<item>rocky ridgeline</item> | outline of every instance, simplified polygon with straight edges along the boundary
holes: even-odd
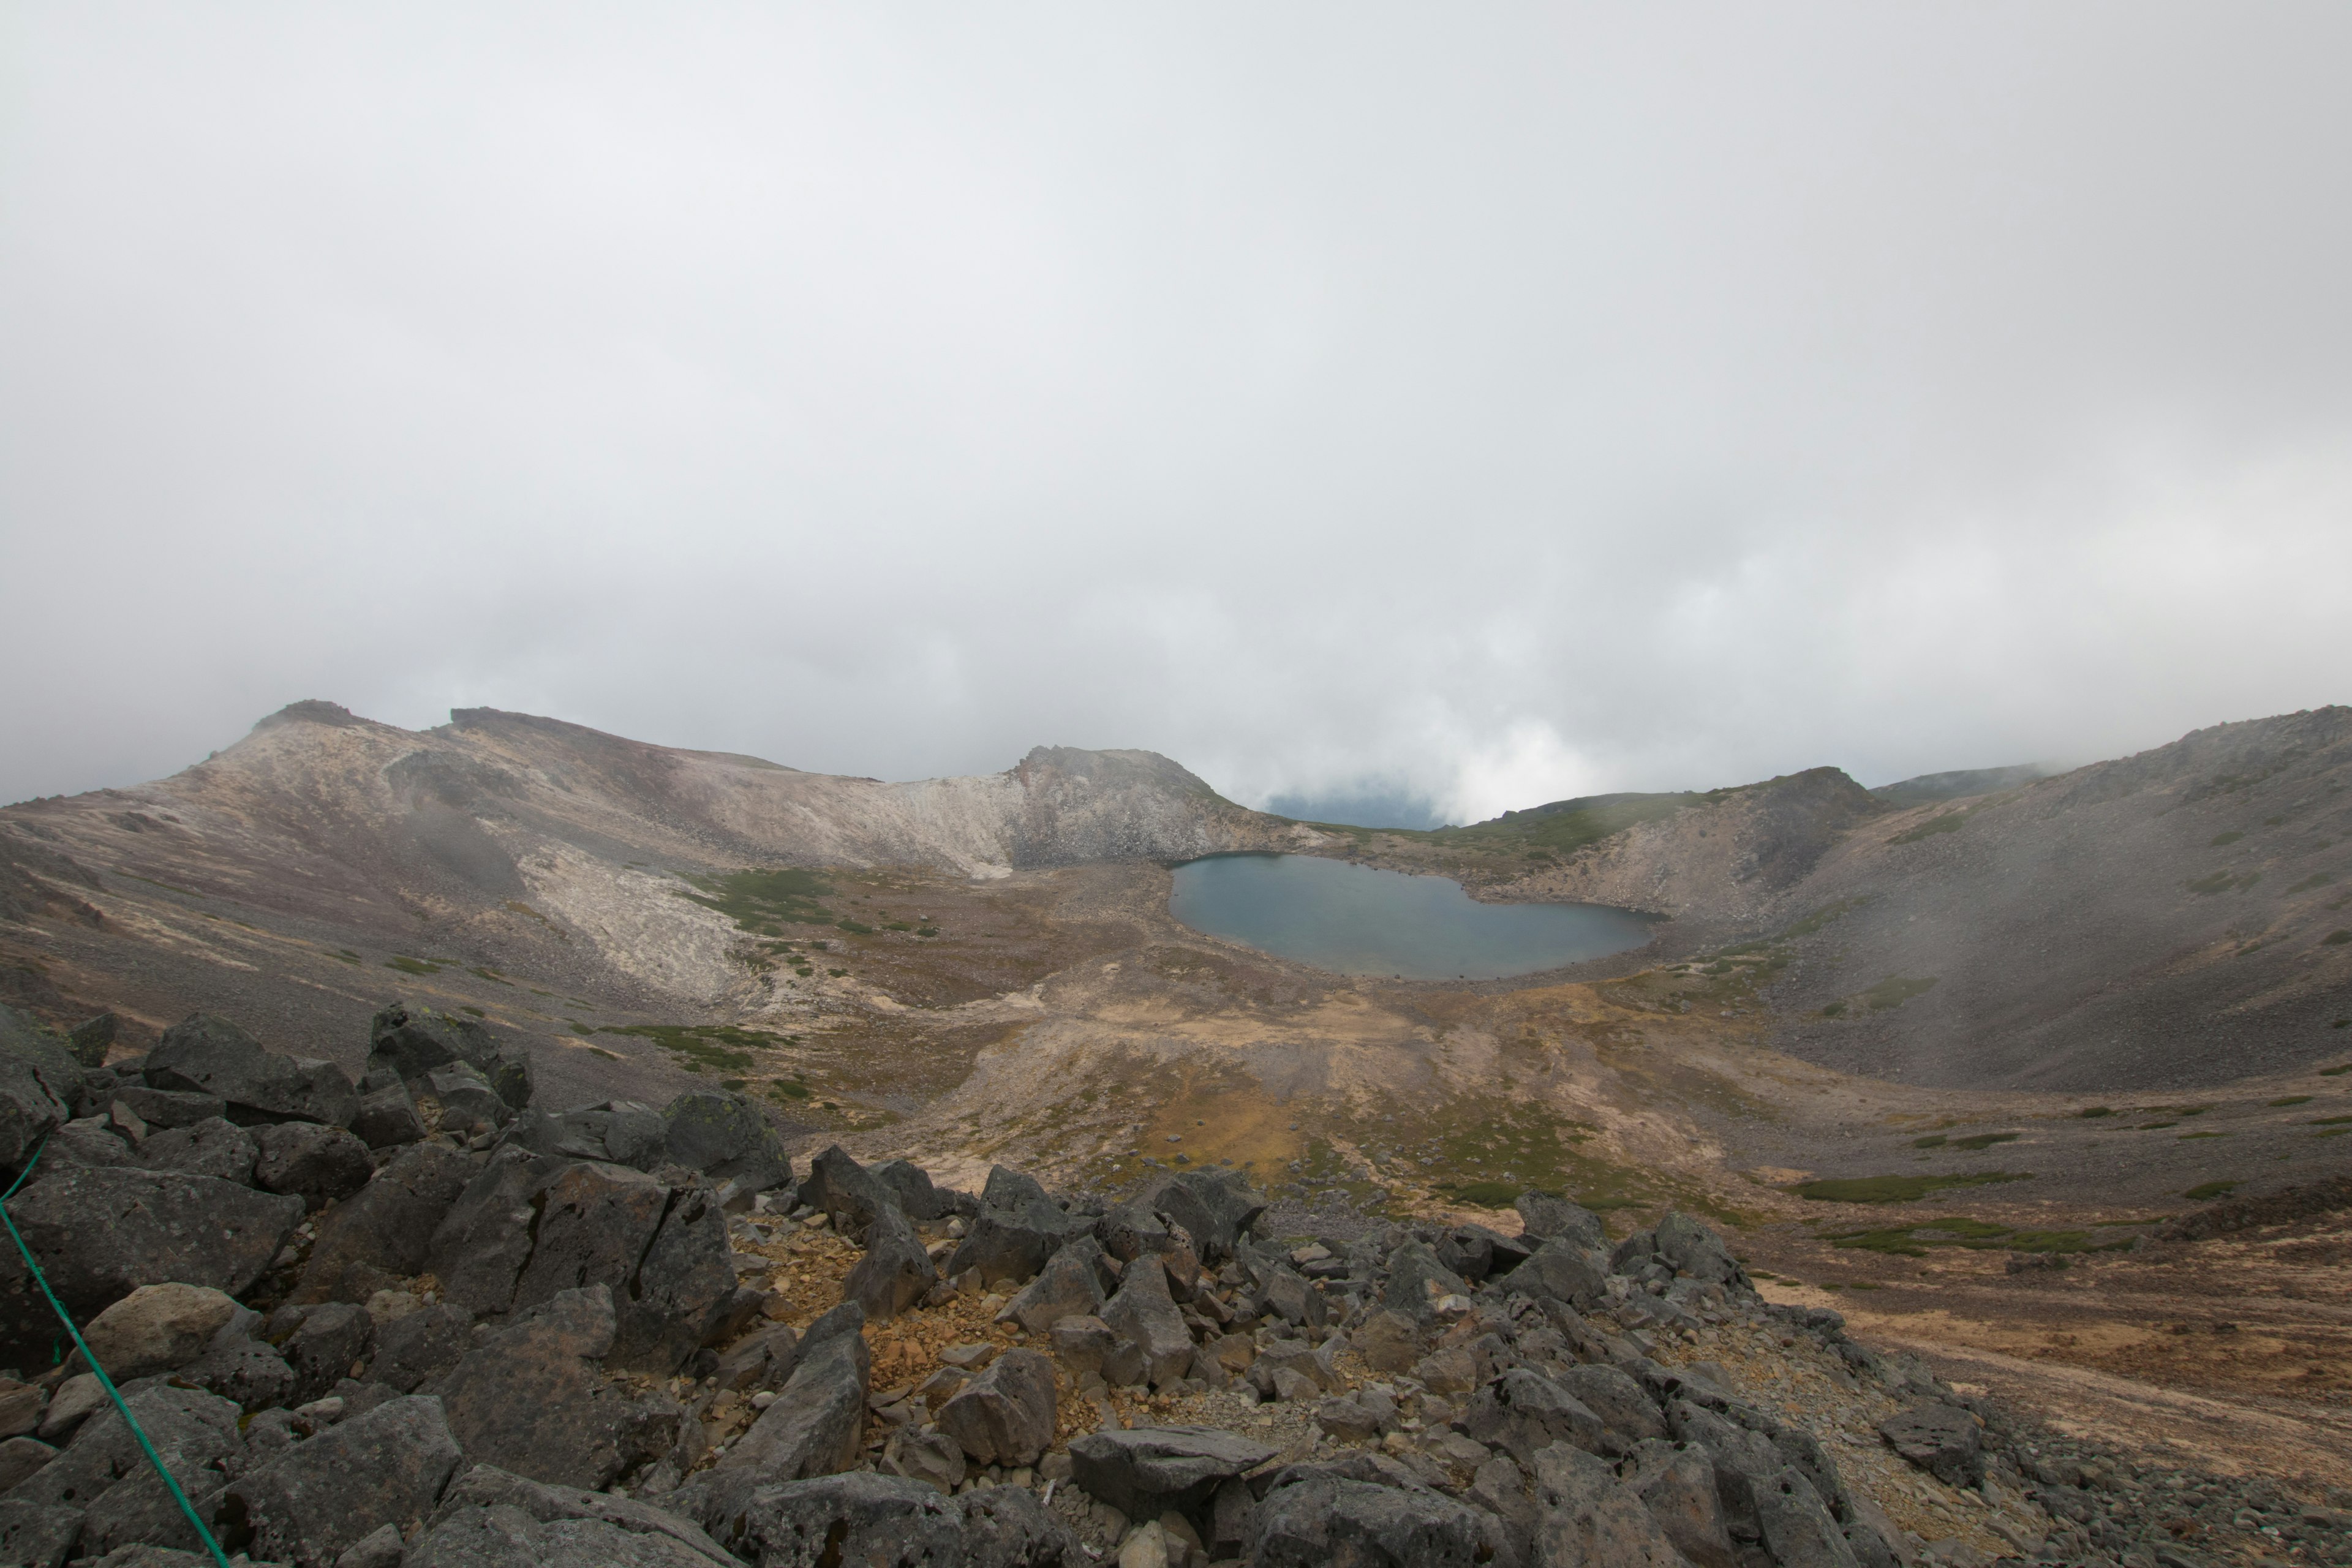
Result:
[[[1524,1231],[1392,1226],[1344,1246],[1276,1247],[1255,1234],[1265,1203],[1230,1173],[1184,1172],[1120,1203],[1061,1195],[1000,1166],[977,1196],[944,1190],[901,1160],[867,1166],[830,1147],[799,1178],[757,1107],[722,1090],[549,1112],[532,1105],[530,1068],[476,1024],[409,1005],[375,1016],[366,1077],[270,1052],[223,1018],[191,1017],[142,1060],[96,1067],[15,1016],[0,1018],[0,1169],[39,1159],[8,1210],[168,1468],[226,1547],[259,1562],[373,1568],[504,1564],[1617,1564],[1880,1568],[1921,1558],[1810,1430],[1735,1394],[1722,1372],[1656,1359],[1705,1331],[1744,1327],[1893,1398],[1882,1441],[1948,1487],[2032,1486],[1980,1419],[1916,1363],[1890,1364],[1844,1337],[1835,1315],[1766,1306],[1713,1232],[1679,1214],[1612,1246],[1591,1213],[1538,1194],[1519,1200]],[[92,1376],[70,1355],[14,1256],[0,1261],[11,1372],[0,1384],[0,1563],[184,1563],[197,1541]],[[957,1306],[987,1305],[1009,1339],[950,1348],[919,1387],[872,1387],[877,1330]],[[759,1247],[789,1235],[840,1237],[855,1247],[834,1304],[796,1331]],[[1139,1394],[1237,1414],[1224,1424],[1126,1425],[1116,1400]],[[2040,1555],[2087,1561],[2098,1532],[2061,1520]],[[1973,1560],[1948,1541],[1928,1560]],[[1304,1431],[1287,1453],[1260,1438]]]

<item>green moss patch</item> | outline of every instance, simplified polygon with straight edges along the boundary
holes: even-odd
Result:
[[[700,891],[679,895],[727,916],[747,933],[780,937],[787,925],[824,925],[835,923],[836,917],[818,900],[833,895],[835,888],[814,872],[796,867],[768,869],[749,869],[719,876],[683,878]]]
[[[2267,1103],[2272,1108],[2292,1107],[2310,1102],[2315,1097],[2307,1094],[2282,1097]]]
[[[605,1026],[601,1032],[648,1039],[675,1054],[687,1070],[703,1073],[740,1073],[760,1065],[761,1058],[754,1054],[797,1042],[795,1037],[720,1025],[682,1026],[638,1025],[625,1026]]]
[[[2223,847],[2242,840],[2245,836],[2242,831],[2230,830],[2217,835],[2209,841],[2209,847]]]
[[[1937,977],[1910,978],[1891,975],[1862,993],[1858,1000],[1872,1012],[1893,1010],[1932,990],[1938,983]]]
[[[2218,1180],[2200,1184],[2186,1191],[2182,1196],[2191,1201],[2201,1202],[2210,1201],[2226,1196],[2239,1187],[2240,1182],[2233,1180]]]
[[[406,973],[418,976],[431,975],[440,973],[444,966],[440,963],[404,955],[397,955],[386,961],[384,966]]]
[[[2030,1173],[1990,1172],[1950,1175],[1887,1175],[1856,1178],[1836,1178],[1810,1181],[1783,1189],[1796,1195],[1816,1201],[1860,1204],[1915,1202],[1940,1190],[2011,1183],[2032,1179]]]

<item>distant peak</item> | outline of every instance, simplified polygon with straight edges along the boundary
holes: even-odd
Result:
[[[370,722],[356,716],[341,705],[322,700],[304,700],[290,703],[258,721],[254,727],[256,731],[289,723],[309,723],[339,728],[353,727]]]

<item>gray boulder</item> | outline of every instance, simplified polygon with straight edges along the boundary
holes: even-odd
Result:
[[[650,1245],[627,1276],[616,1300],[618,1318],[615,1343],[608,1365],[668,1373],[744,1317],[747,1305],[754,1312],[764,1296],[755,1292],[748,1300],[737,1290],[725,1214],[712,1190],[698,1187],[672,1190],[667,1209]]]
[[[512,1301],[518,1310],[550,1300],[560,1291],[579,1289],[599,1280],[624,1285],[650,1245],[669,1205],[670,1190],[653,1176],[622,1165],[573,1161],[558,1167],[531,1194],[533,1246],[516,1282]]]
[[[1055,1374],[1052,1363],[1036,1351],[1015,1349],[1003,1352],[983,1372],[946,1402],[937,1413],[937,1425],[976,1463],[1011,1468],[1033,1465],[1053,1441],[1056,1411]]]
[[[1677,1272],[1706,1283],[1745,1284],[1745,1275],[1719,1237],[1711,1228],[1678,1212],[1669,1212],[1654,1227],[1654,1237],[1657,1255],[1667,1261]]]
[[[280,1353],[268,1344],[231,1332],[200,1355],[179,1368],[175,1377],[237,1404],[248,1413],[289,1403],[295,1390],[298,1375]]]
[[[796,1194],[800,1203],[827,1214],[838,1232],[854,1237],[861,1235],[880,1213],[897,1208],[896,1195],[837,1144],[829,1146],[814,1158],[809,1177],[802,1184]]]
[[[112,1096],[122,1102],[153,1131],[186,1128],[209,1120],[226,1117],[226,1101],[216,1096],[203,1093],[156,1089],[135,1081],[119,1084]]]
[[[437,1143],[421,1143],[400,1151],[353,1194],[320,1217],[311,1250],[294,1298],[299,1301],[365,1300],[374,1290],[424,1271],[436,1231],[477,1173],[474,1163],[462,1153]]]
[[[532,1481],[487,1465],[477,1465],[452,1482],[405,1557],[394,1560],[404,1568],[738,1568],[734,1561],[689,1520],[635,1500]]]
[[[1667,1539],[1696,1568],[1738,1568],[1738,1557],[1728,1532],[1712,1465],[1702,1450],[1653,1441],[1640,1445],[1634,1469],[1627,1479]]]
[[[788,1325],[778,1324],[732,1348],[719,1357],[715,1375],[721,1390],[747,1392],[781,1387],[790,1377],[798,1359],[798,1338]]]
[[[1949,1404],[1927,1400],[1879,1424],[1878,1430],[1890,1447],[1915,1466],[1927,1470],[1949,1486],[1980,1488],[1986,1476],[1980,1424],[1971,1413]]]
[[[1607,1427],[1630,1444],[1647,1439],[1664,1439],[1668,1433],[1663,1415],[1638,1382],[1616,1366],[1597,1363],[1569,1366],[1558,1379],[1559,1385],[1601,1418]]]
[[[1614,1568],[1685,1568],[1685,1561],[1637,1492],[1620,1479],[1610,1465],[1576,1447],[1562,1443],[1540,1450],[1534,1464],[1538,1508],[1537,1555],[1541,1563],[1606,1563]]]
[[[1436,1303],[1446,1295],[1466,1295],[1471,1288],[1458,1276],[1444,1267],[1429,1246],[1414,1239],[1397,1247],[1389,1259],[1389,1278],[1382,1295],[1382,1306],[1425,1322],[1433,1318]]]
[[[502,1315],[512,1308],[516,1281],[533,1251],[536,1193],[561,1166],[556,1162],[510,1145],[493,1151],[488,1162],[445,1207],[430,1237],[423,1264],[439,1279],[448,1297],[478,1315]],[[306,1277],[304,1295],[312,1293]]]
[[[120,1167],[91,1167],[55,1171],[9,1199],[8,1210],[62,1302],[79,1317],[93,1314],[142,1284],[173,1281],[209,1286],[236,1296],[249,1289],[274,1259],[304,1213],[300,1198],[263,1194],[212,1177]],[[12,1248],[0,1256],[0,1280],[22,1277],[23,1267]]]
[[[27,1016],[0,1005],[0,1168],[12,1175],[55,1129],[71,1119],[84,1090],[84,1072],[64,1044],[39,1028]]]
[[[369,1356],[373,1345],[374,1321],[365,1308],[347,1303],[328,1303],[305,1309],[299,1325],[278,1347],[296,1377],[290,1399],[297,1405],[322,1397]]]
[[[1554,1444],[1565,1443],[1591,1454],[1623,1447],[1611,1439],[1600,1417],[1557,1384],[1530,1369],[1514,1366],[1477,1391],[1463,1418],[1462,1428],[1474,1440],[1507,1450],[1525,1467],[1532,1467],[1537,1454]]]
[[[0,1494],[5,1494],[56,1458],[57,1449],[37,1438],[20,1434],[0,1440]]]
[[[661,1111],[649,1104],[627,1100],[612,1100],[553,1114],[535,1108],[520,1111],[503,1135],[502,1142],[517,1143],[540,1154],[572,1159],[596,1160],[648,1170],[667,1157],[667,1127]]]
[[[659,1394],[640,1398],[604,1376],[600,1364],[613,1346],[617,1326],[610,1289],[601,1283],[559,1293],[547,1301],[517,1314],[508,1325],[481,1337],[448,1374],[425,1390],[440,1395],[452,1431],[469,1458],[532,1479],[600,1490],[636,1467],[668,1451],[687,1414],[676,1402]]]
[[[473,1346],[472,1316],[463,1308],[448,1302],[437,1302],[394,1319],[378,1329],[373,1356],[370,1363],[370,1376],[405,1394],[447,1374]]]
[[[521,1110],[532,1097],[532,1071],[528,1057],[520,1047],[503,1045],[484,1024],[402,1001],[380,1010],[371,1021],[368,1071],[388,1070],[404,1082],[414,1083],[438,1070],[457,1065],[473,1068],[510,1110]]]
[[[196,1536],[112,1402],[88,1421],[66,1450],[10,1492],[12,1500],[79,1509],[85,1513],[80,1550],[94,1556],[141,1540],[175,1547],[197,1545]],[[120,1392],[171,1478],[192,1498],[205,1498],[242,1468],[247,1456],[236,1404],[201,1391],[173,1387],[161,1379],[139,1380]]]
[[[1008,1303],[1003,1315],[1019,1322],[1031,1333],[1045,1333],[1064,1318],[1098,1316],[1105,1300],[1101,1279],[1101,1248],[1092,1237],[1081,1236],[1059,1247],[1038,1275]]]
[[[1165,1270],[1153,1264],[1140,1261],[1126,1269],[1119,1289],[1102,1308],[1101,1318],[1112,1330],[1139,1346],[1144,1361],[1144,1377],[1155,1387],[1162,1387],[1184,1376],[1193,1363],[1194,1345],[1181,1313],[1170,1293]]]
[[[1754,1489],[1758,1523],[1765,1546],[1780,1568],[1861,1568],[1858,1559],[1811,1482],[1795,1467],[1787,1467],[1763,1479]]]
[[[1251,1190],[1239,1173],[1194,1170],[1165,1179],[1146,1198],[1153,1209],[1190,1233],[1202,1262],[1213,1268],[1234,1258],[1239,1242],[1268,1205],[1264,1195]]]
[[[916,1303],[937,1281],[937,1270],[909,1222],[894,1205],[881,1208],[864,1230],[865,1256],[854,1266],[843,1283],[844,1299],[856,1301],[870,1321],[887,1321]]]
[[[764,1190],[791,1182],[791,1168],[781,1140],[757,1104],[740,1093],[718,1089],[691,1089],[677,1095],[662,1112],[667,1157],[678,1164],[710,1176],[716,1182],[736,1182],[739,1190]]]
[[[215,1096],[226,1102],[227,1119],[247,1125],[284,1121],[303,1121],[347,1127],[357,1109],[357,1097],[348,1076],[332,1062],[317,1058],[299,1058],[268,1051],[235,1023],[215,1015],[196,1014],[168,1030],[144,1063],[143,1075],[150,1088]]]
[[[435,1068],[409,1084],[421,1117],[436,1121],[441,1132],[467,1138],[501,1129],[514,1118],[514,1110],[488,1078],[469,1063],[459,1062]]]
[[[40,1157],[50,1167],[72,1166],[137,1165],[140,1162],[134,1145],[103,1117],[91,1117],[70,1120],[52,1131]]]
[[[1272,1489],[1258,1503],[1249,1561],[1257,1568],[1469,1568],[1490,1558],[1482,1514],[1428,1490],[1407,1490],[1327,1475],[1307,1474]]]
[[[174,1171],[207,1176],[251,1186],[259,1149],[253,1133],[218,1115],[178,1127],[152,1133],[139,1147],[136,1163],[149,1169]]]
[[[228,1484],[215,1505],[214,1526],[225,1550],[249,1552],[255,1559],[310,1568],[330,1568],[345,1551],[387,1524],[404,1533],[423,1525],[463,1457],[437,1400],[415,1396],[394,1398],[299,1441]]]
[[[1027,1173],[999,1164],[993,1164],[983,1185],[980,1201],[983,1206],[1003,1209],[1019,1209],[1035,1202],[1052,1202],[1051,1195],[1041,1183]]]
[[[61,1568],[81,1536],[83,1522],[82,1511],[66,1505],[45,1504],[0,1497],[0,1562],[29,1568]]]
[[[1511,1276],[1511,1289],[1547,1297],[1588,1310],[1604,1297],[1609,1268],[1605,1257],[1563,1237],[1547,1240]]]
[[[1091,1227],[1090,1220],[1072,1218],[1049,1200],[1034,1199],[1015,1209],[982,1205],[946,1268],[951,1278],[977,1268],[984,1283],[992,1286],[1003,1283],[1022,1284],[1034,1277],[1067,1239]]]
[[[1514,1205],[1522,1221],[1523,1234],[1531,1243],[1557,1237],[1567,1239],[1584,1250],[1605,1250],[1610,1247],[1604,1227],[1597,1215],[1564,1197],[1538,1192],[1521,1194]]]
[[[910,1219],[919,1223],[941,1219],[954,1212],[954,1202],[949,1194],[935,1187],[926,1171],[902,1159],[891,1159],[867,1167],[867,1173],[891,1193],[901,1211]]]
[[[268,1191],[300,1196],[310,1213],[358,1192],[375,1173],[367,1144],[344,1128],[297,1122],[259,1127],[253,1133],[257,1153],[253,1170],[255,1184]]]
[[[207,1287],[169,1282],[140,1287],[91,1319],[83,1328],[84,1342],[117,1385],[178,1367],[196,1357],[245,1310],[229,1295]],[[78,1354],[69,1364],[86,1371],[86,1363]]]
[[[373,1151],[421,1142],[426,1131],[413,1095],[405,1084],[396,1079],[361,1094],[350,1130]]]
[[[799,1347],[795,1367],[774,1401],[718,1462],[719,1471],[742,1470],[762,1480],[787,1480],[833,1474],[853,1468],[860,1459],[870,1370],[869,1353],[862,1333],[863,1313],[854,1302],[846,1302],[813,1322]]]
[[[1052,1518],[1024,1489],[997,1488],[950,1499],[921,1480],[865,1472],[763,1485],[744,1473],[721,1471],[682,1492],[710,1535],[741,1560],[769,1568],[833,1568],[836,1564],[953,1564],[960,1568],[1078,1568],[1092,1562],[1072,1531]]]
[[[1132,1519],[1153,1519],[1171,1509],[1198,1521],[1223,1483],[1246,1475],[1276,1456],[1275,1449],[1224,1430],[1202,1426],[1179,1426],[1103,1430],[1074,1438],[1068,1447],[1075,1485]]]

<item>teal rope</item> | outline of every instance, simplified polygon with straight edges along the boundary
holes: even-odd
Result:
[[[116,1387],[88,1346],[72,1320],[51,1289],[40,1267],[7,1212],[6,1204],[28,1177],[46,1145],[46,1133],[5,1194],[0,1194],[0,1218],[47,1300],[173,1498],[219,1568],[232,1568],[228,1560],[163,1462]]]

